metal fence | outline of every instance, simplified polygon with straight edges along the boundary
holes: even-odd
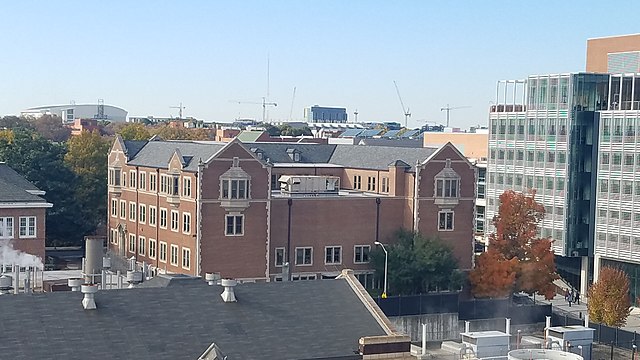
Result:
[[[400,296],[390,296],[386,298],[377,297],[375,300],[386,316],[399,316],[429,314],[452,313],[457,313],[459,309],[459,292],[447,292],[445,293],[440,293]]]
[[[595,330],[594,336],[594,340],[601,344],[614,345],[614,346],[631,350],[634,344],[638,344],[638,336],[637,332],[631,332],[618,328],[610,327],[606,325],[597,323],[589,322],[589,327]],[[557,326],[584,325],[584,320],[576,317],[571,313],[570,313],[557,309],[553,311],[552,320],[552,324]]]

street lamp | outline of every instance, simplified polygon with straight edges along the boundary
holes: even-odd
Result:
[[[388,253],[385,247],[381,242],[375,240],[374,244],[377,245],[381,246],[385,254],[384,279],[384,289],[382,294],[382,298],[387,298],[387,287],[388,267]]]
[[[636,356],[635,356],[637,349],[637,345],[634,343],[632,346],[632,360],[635,360]]]

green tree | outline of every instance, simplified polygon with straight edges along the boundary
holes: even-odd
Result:
[[[68,140],[71,135],[71,131],[68,127],[64,126],[60,117],[53,115],[46,114],[38,118],[31,121],[33,128],[43,137],[54,142],[63,142]]]
[[[11,167],[40,189],[46,192],[45,199],[54,205],[47,213],[47,245],[68,244],[80,244],[88,227],[80,216],[80,207],[75,200],[74,189],[77,183],[77,177],[66,165],[63,160],[66,149],[64,145],[52,143],[31,130],[21,129],[14,129],[13,134],[13,139],[11,143],[4,138],[0,138],[0,161],[4,161]]]
[[[450,247],[437,239],[423,237],[421,234],[401,229],[397,231],[393,238],[385,246],[388,252],[388,294],[401,295],[417,294],[435,290],[458,290],[462,283],[462,276],[458,269],[457,261]],[[372,262],[377,274],[383,279],[384,275],[385,252],[380,248],[372,250],[371,255]]]
[[[130,123],[121,128],[117,133],[121,135],[124,140],[148,140],[151,136],[150,132],[143,124],[137,123]]]
[[[75,198],[81,209],[81,214],[78,214],[88,226],[88,232],[95,233],[104,223],[104,219],[107,209],[107,160],[109,148],[109,142],[103,138],[96,132],[84,132],[70,139],[67,144],[68,149],[64,159],[65,164],[78,176],[78,183],[75,189]]]
[[[630,287],[628,278],[623,270],[610,267],[604,267],[600,269],[598,281],[591,286],[588,292],[588,308],[589,316],[592,321],[615,327],[620,327],[624,325],[631,310],[631,302],[629,292]]]
[[[28,129],[33,128],[28,118],[12,116],[5,116],[0,119],[0,129],[15,129],[19,128]]]

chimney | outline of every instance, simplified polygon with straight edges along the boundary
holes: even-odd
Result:
[[[234,293],[234,288],[237,284],[237,280],[231,279],[221,279],[221,284],[224,288],[224,290],[221,296],[224,302],[235,302],[237,301]]]
[[[100,279],[103,266],[103,239],[100,237],[93,237],[87,236],[85,239],[85,258],[83,270],[83,274],[84,278],[87,283],[97,283],[101,281]]]
[[[14,294],[19,294],[20,282],[20,266],[16,264],[14,264],[13,267],[15,273],[14,282],[15,280]]]
[[[82,284],[81,287],[81,291],[84,295],[82,302],[83,308],[86,310],[92,310],[96,309],[96,305],[94,295],[98,290],[98,286],[95,284]]]
[[[71,291],[76,292],[80,291],[81,286],[84,282],[85,281],[81,278],[69,278],[68,281],[68,285],[71,289]]]

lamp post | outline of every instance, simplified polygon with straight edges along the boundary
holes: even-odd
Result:
[[[385,247],[381,242],[375,240],[374,244],[377,245],[381,246],[385,254],[384,279],[384,289],[382,294],[382,298],[387,298],[387,287],[388,267],[388,253]]]
[[[635,360],[636,356],[635,356],[637,349],[637,345],[634,343],[632,346],[632,360]]]
[[[582,345],[578,345],[578,348],[580,352],[580,355],[582,358],[583,354],[583,349]]]

